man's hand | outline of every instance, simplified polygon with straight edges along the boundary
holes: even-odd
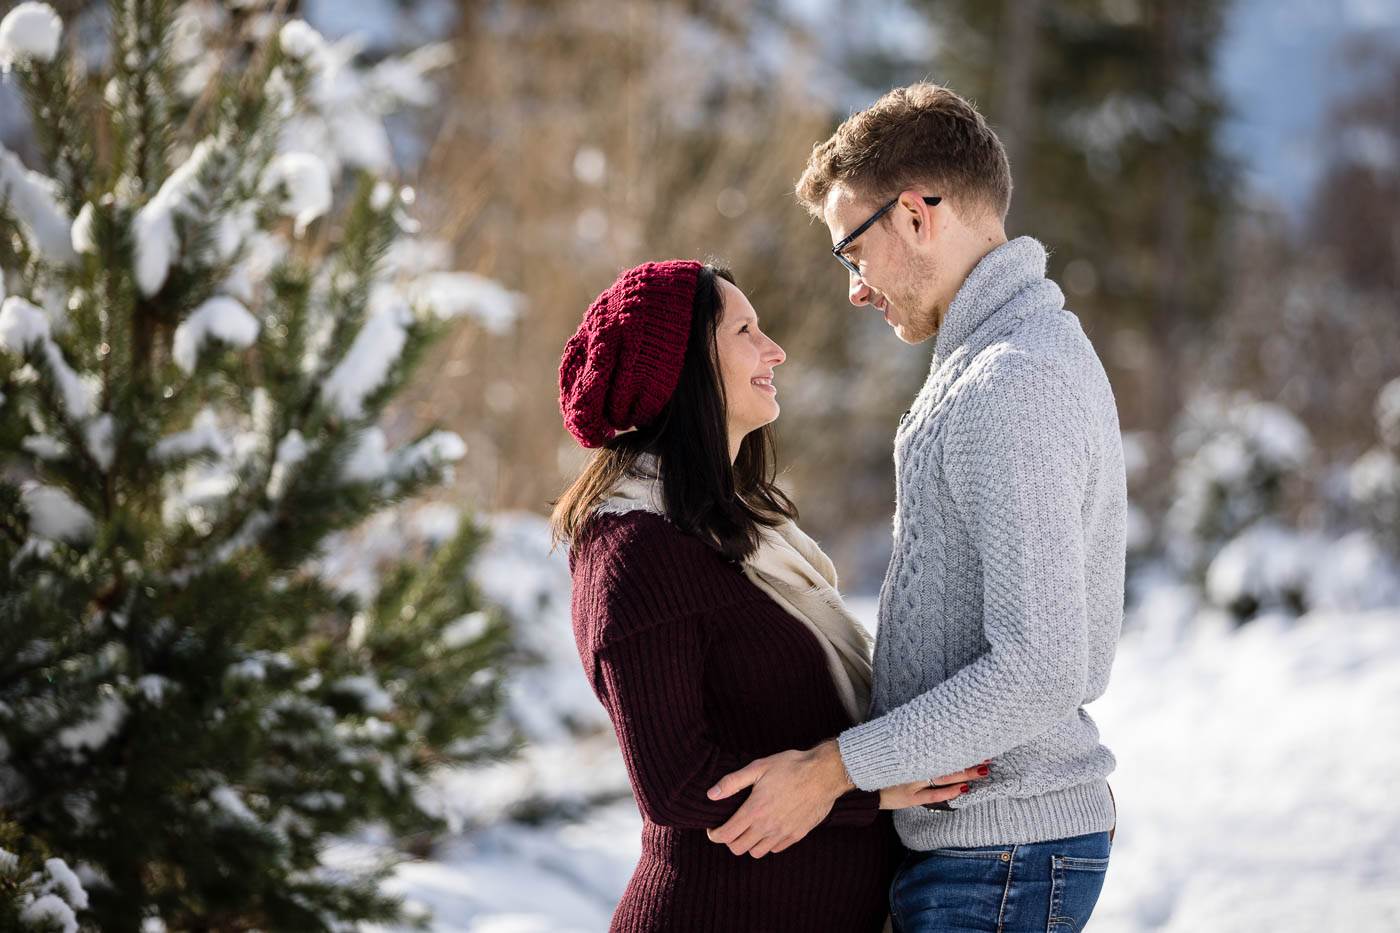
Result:
[[[771,852],[780,852],[801,839],[826,817],[836,799],[856,786],[847,779],[837,744],[833,738],[807,751],[788,751],[754,761],[740,770],[724,776],[708,793],[710,799],[717,800],[729,797],[746,787],[752,786],[752,792],[736,813],[722,826],[706,831],[711,841],[727,845],[734,854],[759,858]]]

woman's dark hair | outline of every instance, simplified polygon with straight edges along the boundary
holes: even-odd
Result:
[[[728,560],[743,561],[757,549],[761,526],[773,526],[797,517],[797,509],[776,484],[776,458],[771,425],[750,432],[742,441],[735,461],[730,461],[724,385],[719,369],[716,337],[724,305],[719,279],[735,282],[729,269],[706,263],[699,272],[685,357],[675,391],[654,422],[638,430],[620,435],[596,451],[584,470],[555,504],[551,521],[555,542],[577,543],[595,507],[626,474],[636,475],[637,457],[647,453],[657,455],[666,515],[677,527],[714,545]]]

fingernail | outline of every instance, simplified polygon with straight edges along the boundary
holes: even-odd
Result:
[[[986,759],[988,760],[984,760],[983,764],[989,764],[991,760],[992,759]]]
[[[970,785],[964,784],[959,788],[960,792],[967,792],[971,790]]]
[[[711,787],[707,792],[707,796],[711,799],[716,799],[719,792],[719,786]]]
[[[985,766],[978,767],[978,772],[979,776],[985,776],[989,774],[989,768]]]

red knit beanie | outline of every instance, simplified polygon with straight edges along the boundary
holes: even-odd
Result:
[[[586,448],[597,448],[628,429],[645,426],[659,414],[676,388],[687,347],[700,262],[674,260],[646,263],[624,272],[588,309],[581,324],[564,349],[559,372],[561,409],[567,429]]]

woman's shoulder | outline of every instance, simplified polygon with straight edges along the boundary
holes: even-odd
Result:
[[[608,637],[617,637],[663,622],[723,608],[746,596],[746,581],[740,569],[696,537],[685,532],[660,515],[646,510],[618,514],[604,513],[591,517],[571,552],[574,587],[575,623],[607,630]]]
[[[572,552],[575,563],[602,561],[625,569],[644,570],[653,565],[672,559],[694,560],[705,553],[715,553],[696,537],[681,530],[666,517],[655,512],[639,509],[626,512],[597,512],[586,521]]]

